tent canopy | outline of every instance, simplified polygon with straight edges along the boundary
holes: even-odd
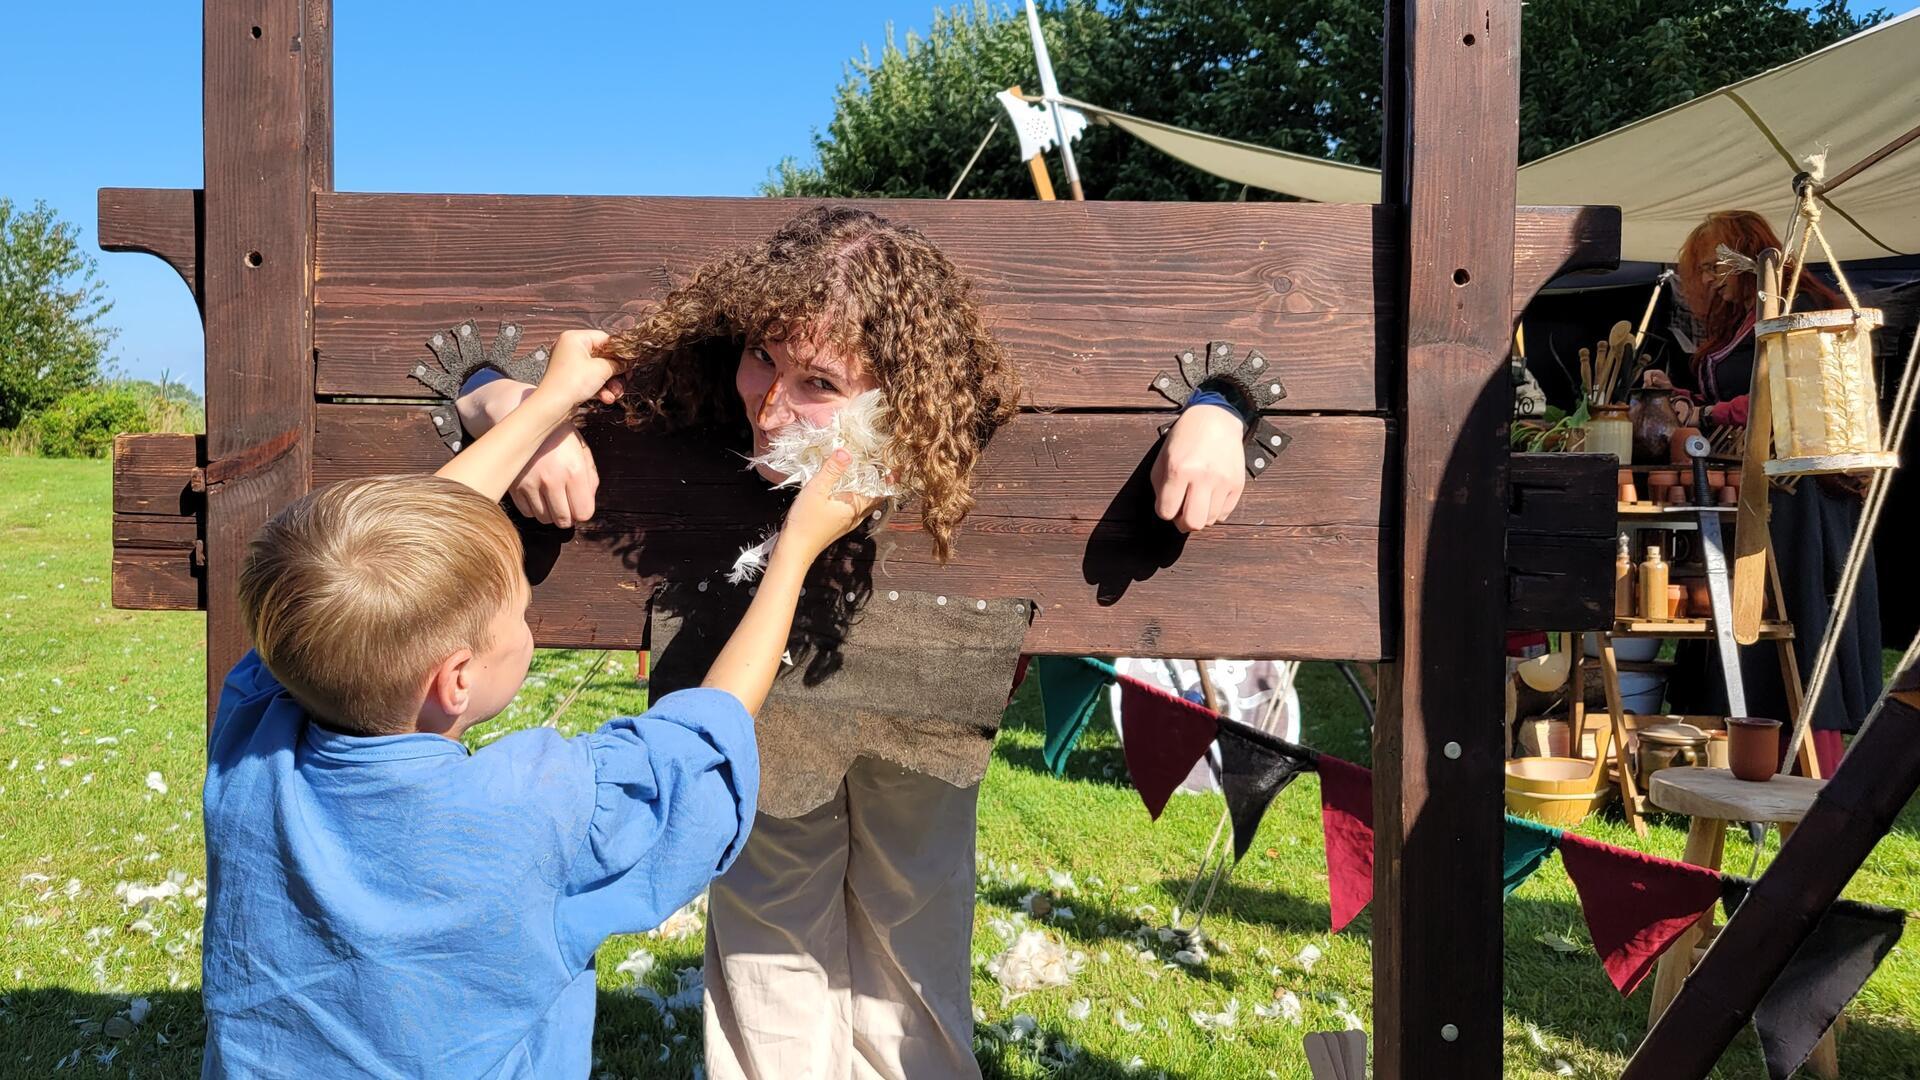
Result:
[[[1783,232],[1796,203],[1791,183],[1814,155],[1825,153],[1829,177],[1911,130],[1920,116],[1920,10],[1895,18],[1812,54],[1533,162],[1518,170],[1518,200],[1528,205],[1619,205],[1623,213],[1622,259],[1671,263],[1686,234],[1710,212],[1733,209],[1758,210]],[[1062,98],[1185,163],[1227,180],[1316,202],[1378,202],[1380,191],[1378,171],[1274,150],[1166,125]],[[1920,141],[1915,141],[1856,176],[1827,198],[1821,226],[1840,260],[1920,253]]]

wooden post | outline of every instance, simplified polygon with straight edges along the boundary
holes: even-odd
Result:
[[[331,187],[331,0],[207,0],[203,9],[204,227],[199,268],[205,329],[207,438],[202,482],[206,499],[208,717],[226,673],[248,646],[232,589],[249,539],[266,518],[310,487],[314,392],[312,329],[314,191]]]
[[[1373,753],[1375,827],[1374,972],[1375,1074],[1383,1078],[1493,1077],[1501,1074],[1501,859],[1503,618],[1495,598],[1505,596],[1506,441],[1512,394],[1505,370],[1512,323],[1519,3],[1388,0],[1385,25],[1383,201],[1399,209],[1401,318],[1395,342],[1406,349],[1391,391],[1401,433],[1398,564],[1401,609],[1391,617],[1396,661],[1384,675]]]

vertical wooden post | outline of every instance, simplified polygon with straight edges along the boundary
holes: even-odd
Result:
[[[1396,332],[1406,349],[1391,386],[1401,434],[1396,661],[1383,676],[1383,704],[1374,740],[1375,816],[1374,982],[1375,1074],[1383,1078],[1497,1077],[1502,1053],[1501,964],[1502,704],[1507,446],[1512,391],[1504,369],[1511,336],[1520,4],[1512,0],[1389,0],[1386,13],[1383,201],[1399,208],[1401,324]]]
[[[206,360],[206,438],[207,674],[209,718],[226,672],[248,647],[233,591],[247,542],[260,523],[309,487],[314,395],[312,332],[313,192],[332,185],[331,0],[207,0],[203,7],[204,221],[201,263]]]

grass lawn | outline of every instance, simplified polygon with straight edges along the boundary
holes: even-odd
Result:
[[[197,1076],[203,1031],[197,995],[203,866],[198,782],[203,766],[202,619],[196,614],[125,612],[110,609],[107,463],[0,459],[0,754],[0,1078],[58,1075]],[[980,1057],[992,1077],[1308,1077],[1300,1035],[1357,1021],[1371,1029],[1368,920],[1330,936],[1316,781],[1310,774],[1282,794],[1205,924],[1217,945],[1202,965],[1179,963],[1157,932],[1181,898],[1222,809],[1216,798],[1178,798],[1156,825],[1128,786],[1118,748],[1101,719],[1063,780],[1042,771],[1037,695],[1030,686],[1017,703],[982,792],[981,871],[974,945]],[[1644,1031],[1648,988],[1621,1000],[1593,956],[1574,890],[1555,859],[1506,903],[1505,1032],[1507,1075],[1615,1076]],[[596,1076],[687,1078],[699,1059],[699,1007],[661,1010],[650,993],[670,997],[695,976],[701,948],[699,932],[615,938],[601,952]],[[539,653],[528,688],[511,711],[474,734],[477,745],[510,730],[547,722],[577,732],[612,713],[641,708],[631,654]],[[1847,1077],[1920,1077],[1920,942],[1898,947],[1855,1004],[1840,1046]],[[1072,985],[1005,1000],[985,965],[1024,918],[1086,956]],[[1920,910],[1920,805],[1909,809],[1847,891],[1857,899]],[[1310,668],[1303,687],[1308,744],[1365,763],[1368,743],[1357,710],[1331,668]],[[1583,833],[1678,858],[1684,823],[1660,820],[1644,845],[1615,816],[1587,822]],[[1716,1076],[1762,1076],[1751,1032],[1733,1044]],[[1743,873],[1753,852],[1737,831],[1729,837],[1725,865]],[[1037,890],[1056,910],[1030,919],[1026,899]],[[1562,935],[1579,946],[1567,955],[1541,944],[1542,935]],[[1275,1007],[1288,991],[1301,1007],[1296,1019]]]

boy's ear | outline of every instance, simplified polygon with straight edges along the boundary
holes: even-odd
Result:
[[[449,718],[460,717],[466,710],[470,700],[472,685],[472,673],[470,666],[474,658],[473,650],[463,648],[450,655],[435,667],[429,678],[424,705]]]

